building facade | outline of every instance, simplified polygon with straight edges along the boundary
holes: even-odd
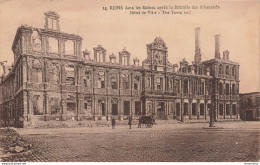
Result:
[[[168,49],[165,42],[158,36],[152,43],[146,45],[147,49],[147,58],[139,64],[139,58],[134,58],[131,66],[130,61],[130,53],[125,48],[119,52],[119,63],[115,62],[117,57],[113,54],[109,55],[109,62],[107,58],[106,49],[99,45],[93,49],[94,59],[90,59],[90,52],[86,50],[82,51],[82,38],[77,35],[64,33],[60,31],[58,14],[54,12],[45,12],[45,28],[41,29],[28,26],[22,26],[18,28],[12,47],[14,55],[14,63],[9,72],[4,75],[1,84],[3,97],[1,107],[1,116],[8,116],[9,123],[18,127],[24,127],[33,122],[54,120],[59,121],[75,120],[79,121],[86,120],[110,120],[112,116],[120,120],[124,120],[131,114],[134,118],[143,115],[154,115],[156,119],[186,120],[209,120],[209,112],[213,112],[216,120],[229,119],[239,119],[239,64],[229,60],[229,51],[224,51],[221,59],[220,54],[219,34],[215,38],[215,58],[205,61],[201,61],[200,42],[200,28],[195,28],[195,51],[194,62],[190,65],[184,58],[179,65],[169,63],[168,58]]]
[[[240,109],[241,119],[244,120],[260,120],[260,115],[259,117],[260,111],[260,92],[251,92],[253,93],[248,93],[240,94]]]

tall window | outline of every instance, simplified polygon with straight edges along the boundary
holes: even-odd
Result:
[[[149,76],[146,80],[147,87],[150,88],[151,86],[151,78]]]
[[[221,75],[223,71],[222,65],[219,65],[219,75]]]
[[[226,115],[230,115],[230,105],[228,104],[226,104]]]
[[[130,87],[130,85],[129,74],[122,74],[122,77],[123,89],[129,89]]]
[[[66,83],[72,85],[76,84],[75,83],[74,70],[74,66],[72,65],[67,66],[65,67],[66,75]]]
[[[58,30],[57,27],[57,20],[49,18],[48,19],[48,29],[54,30]]]
[[[32,99],[32,102],[34,115],[43,115],[43,110],[44,109],[40,108],[39,103],[40,105],[39,98],[41,96],[35,95],[34,95]]]
[[[230,94],[229,84],[227,84],[225,85],[226,95],[228,95]]]
[[[97,52],[97,61],[99,62],[103,62],[103,54],[101,52]]]
[[[55,63],[50,63],[49,68],[49,82],[53,84],[57,84],[59,81],[59,70],[60,70],[58,65]]]
[[[199,68],[199,75],[202,75],[203,73],[203,72],[202,68]]]
[[[233,104],[232,107],[232,114],[235,115],[236,115],[236,104]]]
[[[205,87],[205,82],[201,82],[201,87],[200,92],[201,90],[201,95],[204,95],[205,93],[204,89]]]
[[[200,115],[204,115],[204,104],[200,104]]]
[[[65,42],[65,54],[68,55],[74,55],[74,42],[72,40],[68,40],[66,41]]]
[[[91,72],[89,70],[85,70],[84,73],[84,75],[83,82],[84,80],[83,84],[84,82],[84,87],[89,88],[91,88],[92,84],[91,83]]]
[[[139,86],[140,76],[138,75],[137,74],[134,78],[134,90],[139,90]]]
[[[223,111],[223,104],[219,104],[219,115],[223,115],[224,114]]]
[[[58,40],[54,38],[49,37],[51,38],[48,39],[49,43],[49,52],[54,53],[58,53]]]
[[[117,81],[117,74],[116,73],[112,73],[111,76],[111,88],[113,89],[117,89],[118,88]]]
[[[184,103],[184,113],[183,111],[184,115],[188,115],[188,103]]]
[[[219,95],[223,95],[223,87],[222,83],[219,83]]]
[[[173,80],[171,79],[169,79],[169,86],[168,84],[169,89],[171,89],[172,91],[173,87]]]
[[[157,78],[157,90],[163,90],[163,78]]]
[[[122,56],[122,63],[123,65],[127,65],[127,56]]]
[[[124,115],[129,115],[130,113],[130,101],[124,101]]]
[[[99,72],[98,70],[98,88],[105,88],[105,80],[104,71],[100,70]]]
[[[232,84],[232,95],[235,95],[235,90],[236,92],[235,88],[235,84]]]
[[[174,92],[179,93],[180,93],[180,90],[179,85],[180,81],[178,80],[174,80]]]
[[[229,75],[229,66],[226,66],[226,75]]]
[[[184,89],[183,90],[185,94],[188,94],[188,80],[184,80]]]
[[[105,116],[106,114],[105,106],[105,102],[103,102],[105,101],[101,102],[101,110],[102,116]]]
[[[235,76],[235,66],[233,66],[232,69],[232,76]]]

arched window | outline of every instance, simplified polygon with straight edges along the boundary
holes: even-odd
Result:
[[[219,65],[219,75],[221,75],[223,70],[222,65]]]
[[[226,95],[229,95],[230,93],[230,91],[229,86],[230,88],[229,84],[226,84],[225,87]]]
[[[223,87],[222,83],[219,83],[219,95],[223,95]]]
[[[226,75],[229,75],[229,66],[226,66]]]
[[[235,76],[235,66],[233,66],[232,69],[232,76]]]

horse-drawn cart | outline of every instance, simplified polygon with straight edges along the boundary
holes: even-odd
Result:
[[[139,116],[139,120],[138,129],[139,127],[140,129],[142,124],[149,128],[151,128],[155,123],[156,125],[155,120],[153,117],[154,116],[141,116],[140,118]]]

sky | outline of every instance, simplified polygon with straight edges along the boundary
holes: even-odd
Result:
[[[201,30],[200,40],[201,44],[202,60],[208,60],[214,58],[215,44],[214,36],[220,33],[220,51],[230,50],[230,60],[240,64],[240,92],[243,93],[259,91],[259,77],[260,73],[259,56],[259,45],[260,41],[259,36],[259,10],[259,1],[255,0],[211,0],[209,1],[193,0],[101,0],[91,1],[93,0],[23,0],[19,1],[11,0],[0,0],[0,61],[7,60],[10,66],[13,61],[13,55],[11,48],[17,28],[23,24],[39,28],[44,28],[44,12],[51,11],[57,12],[60,16],[60,31],[80,35],[83,39],[82,46],[82,50],[87,49],[91,51],[91,58],[93,58],[93,48],[100,44],[107,50],[107,62],[109,54],[113,53],[117,56],[120,51],[125,47],[131,54],[131,64],[133,58],[138,57],[142,62],[147,56],[146,45],[151,43],[157,37],[161,37],[165,42],[168,48],[168,60],[173,64],[178,64],[184,57],[190,64],[194,59],[195,45],[195,28],[200,26]],[[190,11],[190,14],[171,14],[167,15],[158,10],[152,10],[162,14],[130,15],[129,10],[125,10],[125,6],[130,7],[143,6],[150,7],[167,6],[169,9],[169,5],[173,6],[177,5],[198,6],[202,5],[209,6],[219,6],[219,9],[193,9],[173,10],[176,11]],[[122,6],[124,10],[103,10],[103,7],[111,8],[109,6]]]

